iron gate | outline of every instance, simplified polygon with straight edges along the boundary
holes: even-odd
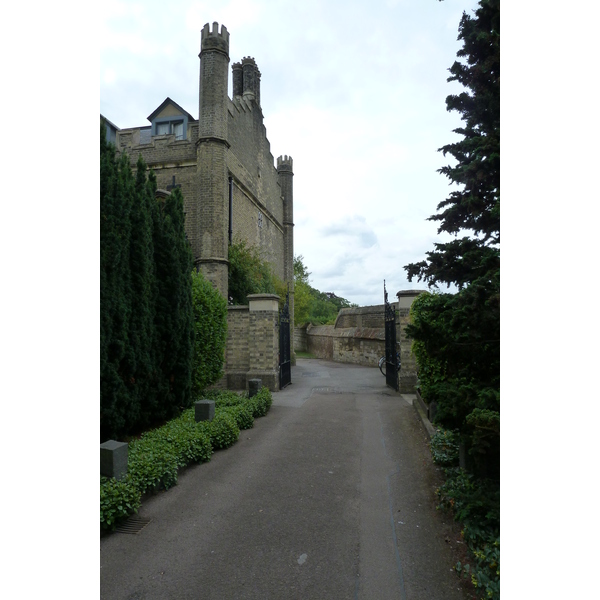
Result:
[[[286,302],[279,314],[279,388],[282,389],[291,383],[291,354],[290,331],[289,296],[289,291],[286,295]]]
[[[386,378],[386,385],[398,391],[399,389],[398,366],[398,356],[396,340],[396,309],[389,304],[388,299],[388,293],[387,293],[384,279],[385,327],[385,346],[386,366],[385,370]]]

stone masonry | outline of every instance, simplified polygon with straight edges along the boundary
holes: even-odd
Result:
[[[108,121],[109,133],[119,152],[127,152],[133,165],[140,155],[157,176],[158,196],[168,195],[174,186],[180,187],[185,203],[186,234],[192,249],[195,266],[228,299],[228,247],[231,242],[240,241],[257,248],[274,272],[289,288],[290,318],[293,323],[294,291],[293,268],[293,161],[291,155],[280,156],[275,163],[266,134],[260,99],[260,73],[254,58],[246,57],[232,65],[232,98],[228,96],[230,34],[224,25],[206,23],[201,31],[198,120],[168,97],[148,118],[150,126],[120,129]],[[253,310],[248,307],[230,307],[228,322],[229,329],[226,356],[226,375],[221,384],[234,389],[246,389],[248,377],[258,377],[272,390],[273,371],[277,375],[279,345],[276,316],[269,301],[268,311]]]
[[[356,364],[377,367],[379,359],[385,352],[384,304],[366,307],[341,309],[334,325],[316,326],[308,325],[295,332],[294,338],[297,351],[307,351],[317,357],[337,362]],[[401,368],[399,379],[399,393],[414,393],[417,380],[417,370],[416,361],[411,349],[411,341],[407,338],[405,330],[409,320],[410,305],[423,290],[411,290],[397,292],[398,303],[394,303],[397,315],[396,328],[396,336],[400,346]]]
[[[260,72],[253,57],[246,57],[231,66],[233,85],[232,98],[228,96],[229,62],[229,33],[226,27],[207,23],[201,31],[198,120],[168,97],[148,118],[150,126],[122,129],[110,125],[118,151],[127,152],[134,164],[140,154],[148,166],[155,171],[159,190],[169,192],[174,185],[180,187],[185,201],[186,233],[192,248],[195,264],[222,294],[227,298],[228,246],[230,242],[240,240],[257,248],[274,273],[290,287],[290,312],[293,319],[293,161],[291,156],[280,156],[275,163],[266,134],[260,99]],[[171,122],[171,131],[159,128]]]

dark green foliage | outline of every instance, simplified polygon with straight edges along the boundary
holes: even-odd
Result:
[[[256,395],[246,400],[247,405],[251,408],[253,416],[256,418],[264,416],[269,410],[272,404],[272,395],[268,388],[261,387]]]
[[[446,469],[447,480],[437,491],[440,502],[439,507],[450,511],[456,520],[462,524],[462,535],[471,553],[471,564],[456,564],[457,571],[470,579],[482,593],[482,598],[500,599],[500,491],[498,482],[487,479],[478,478],[460,468]]]
[[[181,408],[190,407],[192,400],[191,396],[194,319],[192,297],[192,271],[193,263],[191,249],[185,237],[183,197],[178,187],[163,201],[159,201],[159,219],[154,231],[154,260],[156,267],[157,292],[155,320],[155,347],[159,360],[159,368],[162,373],[161,384],[160,404],[157,408],[156,419],[167,419],[176,416]]]
[[[230,245],[228,257],[229,261],[228,284],[229,303],[236,305],[248,305],[247,295],[252,294],[269,293],[276,294],[276,279],[272,273],[268,264],[260,255],[256,248],[247,246],[244,241],[237,241]]]
[[[221,295],[203,276],[200,272],[193,271],[192,276],[192,287],[195,336],[192,381],[192,395],[195,399],[204,391],[206,387],[218,381],[223,373],[227,335],[227,303]]]
[[[101,201],[101,317],[100,321],[101,441],[123,437],[178,414],[179,410],[191,404],[191,372],[193,344],[193,319],[191,285],[192,257],[184,232],[183,200],[178,188],[163,202],[156,202],[156,182],[152,171],[147,176],[145,163],[139,158],[135,179],[126,154],[117,159],[114,146],[106,143],[104,129],[101,125],[100,159]]]
[[[247,403],[242,403],[235,406],[229,406],[220,408],[219,413],[225,413],[231,415],[234,419],[239,429],[242,430],[253,428],[254,418],[252,408]]]
[[[114,146],[106,143],[104,126],[102,124],[100,140],[100,227],[101,241],[100,264],[101,302],[100,329],[101,421],[101,441],[107,439],[106,433],[124,430],[128,421],[139,418],[139,408],[126,386],[131,379],[131,367],[124,363],[131,362],[129,334],[131,312],[130,293],[130,270],[129,259],[133,181],[126,156],[117,161]]]
[[[240,431],[236,421],[236,418],[226,409],[215,413],[215,417],[210,423],[210,437],[212,446],[214,450],[226,448],[234,444],[238,440]]]
[[[458,466],[459,458],[459,441],[457,433],[442,429],[438,429],[430,441],[430,448],[432,453],[433,461],[437,464],[445,467]]]
[[[130,442],[128,448],[128,474],[124,481],[118,482],[113,479],[101,478],[101,528],[112,529],[115,524],[139,508],[141,495],[161,489],[168,489],[177,483],[178,469],[193,463],[208,462],[214,450],[230,447],[238,440],[240,430],[253,427],[254,417],[265,415],[272,403],[271,392],[266,388],[262,388],[254,398],[228,391],[208,391],[205,396],[215,401],[215,418],[211,421],[195,422],[195,410],[191,408],[183,411],[181,415],[158,428],[143,433],[140,438]]]
[[[428,253],[428,260],[405,267],[411,280],[415,276],[431,283],[455,283],[460,289],[478,280],[484,283],[494,279],[499,269],[500,211],[500,0],[481,0],[474,17],[464,13],[459,26],[459,40],[463,40],[463,47],[457,55],[466,62],[456,61],[450,69],[451,75],[447,81],[458,81],[467,89],[459,95],[449,95],[446,100],[448,111],[458,111],[465,125],[454,131],[463,137],[460,141],[444,146],[440,150],[456,159],[457,165],[444,167],[438,171],[462,187],[438,205],[438,213],[429,219],[440,222],[438,231],[456,235],[463,231],[470,231],[471,235],[443,244],[435,244],[436,250]]]
[[[212,448],[208,431],[203,429],[201,425],[195,422],[194,416],[194,409],[189,409],[184,412],[180,418],[174,419],[159,429],[160,437],[170,443],[178,460],[178,467],[181,468],[189,464],[205,462],[209,461],[212,453]]]
[[[128,468],[133,483],[142,494],[155,491],[162,488],[168,489],[177,483],[177,472],[180,461],[176,451],[176,447],[164,438],[159,430],[154,430],[145,434],[140,438],[129,443]]]
[[[499,599],[499,548],[500,347],[500,0],[481,0],[474,17],[464,13],[459,26],[459,38],[464,44],[457,56],[464,62],[456,61],[451,68],[449,81],[457,81],[465,87],[464,93],[447,97],[447,110],[461,113],[463,126],[455,130],[462,139],[440,149],[444,155],[450,154],[457,162],[439,170],[460,188],[438,205],[438,213],[429,219],[439,223],[438,231],[454,235],[455,239],[447,243],[436,243],[426,260],[405,266],[410,282],[415,277],[434,287],[441,283],[457,285],[458,294],[423,294],[416,299],[411,309],[412,324],[407,328],[418,363],[421,392],[427,401],[437,403],[436,422],[457,434],[446,432],[432,443],[433,456],[454,465],[457,437],[465,450],[467,471],[458,467],[445,469],[447,480],[438,492],[442,507],[453,510],[455,520],[463,524],[463,534],[473,557],[472,564],[457,565],[457,571],[469,578],[484,598]]]
[[[140,505],[141,495],[139,491],[131,481],[130,476],[121,482],[113,478],[101,477],[100,482],[100,525],[102,529],[109,530],[113,530],[118,523],[133,513],[137,513]]]
[[[242,395],[233,391],[221,390],[210,390],[204,394],[204,397],[215,401],[215,408],[218,409],[222,407],[232,406],[236,406],[246,401],[247,401],[247,395]]]
[[[465,125],[454,131],[463,137],[457,142],[439,149],[457,160],[457,164],[440,169],[459,189],[438,205],[438,214],[429,218],[440,223],[438,231],[453,234],[468,233],[447,243],[435,243],[435,250],[427,253],[427,260],[405,266],[410,282],[415,277],[433,287],[440,283],[455,284],[460,291],[456,294],[421,295],[413,304],[413,322],[406,332],[413,338],[423,396],[439,405],[435,420],[448,429],[457,429],[468,452],[470,469],[482,476],[499,477],[500,289],[500,181],[499,170],[500,148],[500,54],[500,6],[498,0],[481,0],[474,17],[464,13],[459,26],[459,38],[464,44],[458,55],[464,62],[455,61],[448,81],[458,81],[467,89],[462,94],[447,96],[448,111],[457,110]],[[487,411],[485,427],[476,410]]]

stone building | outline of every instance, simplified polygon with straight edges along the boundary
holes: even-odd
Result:
[[[260,72],[253,58],[246,57],[232,65],[232,97],[228,97],[229,61],[229,33],[224,25],[219,29],[218,23],[213,23],[212,31],[207,23],[201,31],[201,39],[198,120],[169,97],[147,117],[149,125],[121,130],[106,119],[108,139],[116,145],[118,151],[126,151],[134,164],[140,153],[148,167],[154,170],[161,193],[168,193],[175,186],[179,186],[185,199],[186,233],[192,247],[195,264],[226,298],[228,288],[228,244],[238,239],[258,248],[262,258],[268,261],[275,275],[290,286],[290,310],[293,316],[293,162],[291,156],[280,156],[275,163],[266,134],[260,102]]]
[[[241,240],[257,248],[276,276],[288,285],[290,317],[293,324],[293,162],[291,156],[279,156],[275,163],[266,134],[260,100],[260,72],[254,59],[247,57],[232,65],[232,97],[228,97],[229,63],[229,33],[224,25],[213,23],[212,30],[207,22],[201,32],[198,120],[168,96],[148,117],[149,125],[121,130],[105,118],[108,138],[120,152],[126,151],[134,165],[140,155],[157,176],[158,195],[165,196],[176,186],[180,187],[185,201],[186,234],[192,248],[195,265],[224,297],[228,297],[228,246],[233,241]],[[221,384],[231,388],[247,387],[248,378],[261,376],[270,389],[277,389],[278,341],[273,331],[277,324],[277,296],[251,302],[249,320],[244,310],[229,310],[229,334],[225,376]]]

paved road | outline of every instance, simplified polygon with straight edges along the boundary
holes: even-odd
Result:
[[[440,482],[431,461],[424,429],[407,397],[388,389],[378,369],[301,359],[292,371],[292,385],[276,394],[268,416],[256,420],[253,429],[242,431],[237,445],[214,454],[209,463],[191,467],[180,474],[178,485],[143,502],[139,515],[152,521],[136,535],[114,533],[101,539],[101,598],[107,600],[260,600],[462,600],[450,545],[457,536],[435,509],[434,489]]]

